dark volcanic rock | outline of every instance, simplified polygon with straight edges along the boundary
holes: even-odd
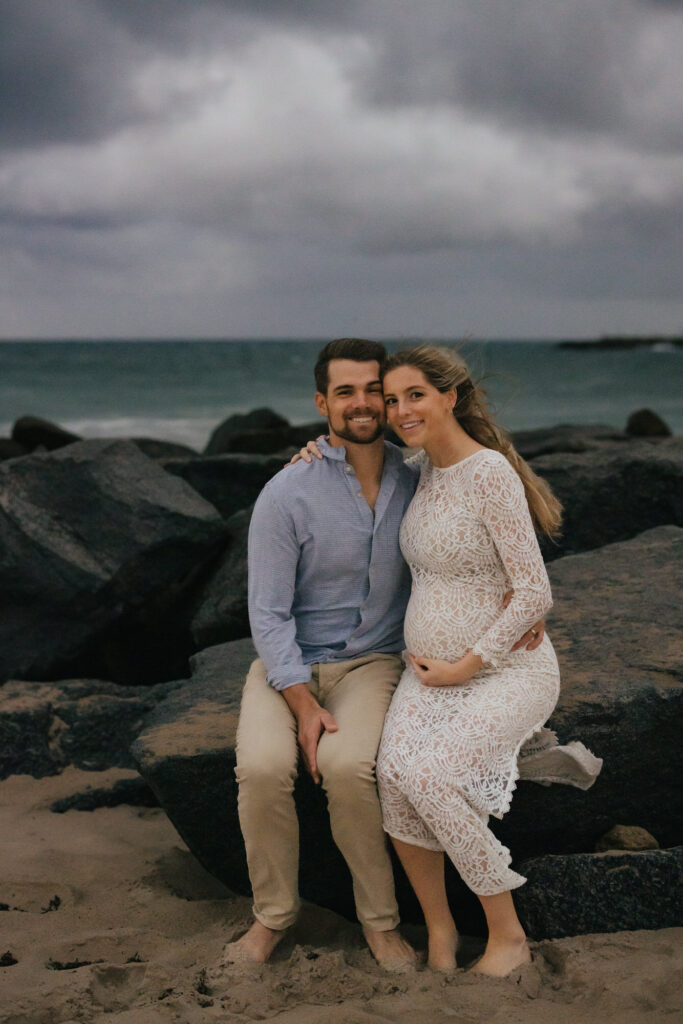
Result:
[[[231,453],[245,453],[251,455],[267,455],[275,453],[289,453],[290,448],[300,449],[309,440],[315,438],[326,431],[326,422],[322,419],[306,424],[292,425],[283,417],[268,408],[254,410],[250,413],[234,415],[225,420],[212,434],[205,451],[204,455],[213,455]]]
[[[244,639],[205,650],[191,659],[192,678],[161,703],[150,716],[132,748],[132,753],[141,774],[153,790],[179,833],[200,862],[217,877],[242,893],[250,892],[243,843],[237,819],[237,789],[234,777],[234,747],[242,687],[250,664],[256,655],[251,640]]]
[[[632,540],[554,562],[549,569],[555,604],[549,618],[549,631],[560,662],[563,693],[550,721],[561,740],[580,739],[605,761],[602,772],[592,789],[585,793],[564,787],[525,785],[514,798],[511,811],[494,829],[519,858],[539,854],[593,851],[597,840],[616,823],[635,822],[655,835],[663,847],[683,844],[683,790],[679,784],[683,767],[683,748],[680,742],[683,701],[683,630],[679,597],[683,583],[683,529],[661,526]]]
[[[599,838],[595,846],[595,851],[600,852],[620,850],[631,851],[638,851],[656,849],[660,848],[659,842],[646,830],[638,826],[631,826],[615,825],[609,831]]]
[[[279,431],[279,435],[284,440],[280,447],[286,447],[286,435],[289,428],[289,422],[277,413],[267,408],[259,408],[244,414],[236,414],[229,417],[216,427],[211,436],[205,450],[204,455],[213,455],[233,451],[246,450],[234,447],[232,443],[235,437],[253,432],[272,432],[275,436]],[[250,451],[262,451],[265,449],[254,448]],[[271,447],[268,451],[278,450]]]
[[[41,447],[49,451],[55,450],[80,440],[79,436],[70,432],[51,422],[34,416],[23,416],[15,422],[12,432],[12,439],[29,451]]]
[[[156,681],[181,672],[191,641],[182,635],[175,614],[189,586],[221,547],[227,531],[217,511],[184,482],[171,476],[127,441],[88,441],[71,445],[59,451],[10,461],[0,465],[0,678],[50,679],[73,675],[102,676],[128,682]]]
[[[192,459],[180,458],[163,459],[161,464],[168,472],[183,479],[216,508],[226,520],[236,512],[253,504],[265,484],[283,468],[286,460],[281,456],[233,454],[224,454],[213,456],[200,456]]]
[[[243,432],[235,435],[227,442],[224,449],[226,453],[243,453],[253,455],[265,455],[279,453],[289,456],[293,449],[288,439],[288,430],[284,432],[279,430],[253,430]],[[282,457],[282,463],[288,460]]]
[[[667,850],[621,853],[581,854],[542,857],[525,862],[519,868],[529,881],[515,893],[515,902],[521,919],[530,937],[536,939],[558,938],[579,934],[679,927],[683,925],[683,846]]]
[[[667,524],[683,525],[683,438],[672,438],[655,441],[636,441],[623,445],[611,445],[576,454],[564,453],[542,456],[533,460],[532,469],[547,481],[564,506],[563,534],[557,542],[542,541],[543,556],[549,561],[563,555],[589,550],[629,538],[655,526]]]
[[[103,770],[110,767],[133,767],[129,747],[140,731],[146,715],[179,684],[165,683],[150,687],[127,687],[100,680],[65,680],[58,683],[33,683],[22,681],[10,681],[0,688],[0,779],[15,774],[28,774],[36,777],[57,774],[70,763],[84,770]]]
[[[588,793],[561,786],[546,788],[530,783],[519,784],[511,811],[495,828],[518,860],[550,853],[572,853],[593,850],[596,839],[617,822],[636,821],[654,833],[665,846],[683,842],[683,795],[680,788],[680,724],[683,681],[679,657],[682,639],[677,600],[683,558],[683,530],[671,527],[654,530],[630,542],[556,562],[551,569],[556,605],[549,627],[561,661],[564,691],[551,721],[562,741],[581,739],[606,761],[602,775]],[[254,652],[249,639],[213,647],[192,659],[193,677],[154,710],[133,748],[138,767],[192,851],[210,872],[238,892],[250,891],[237,817],[234,746],[240,691]],[[301,828],[301,891],[306,898],[353,916],[353,906],[348,872],[330,836],[323,793],[301,772],[295,792]],[[473,930],[481,926],[476,901],[451,870],[447,881],[461,924]],[[405,918],[417,916],[414,899],[400,871],[397,876],[399,896]],[[535,926],[538,937],[552,934],[553,921]]]
[[[124,804],[132,806],[149,807],[159,807],[157,798],[149,787],[139,775],[135,777],[117,780],[112,787],[102,787],[88,788],[84,791],[75,793],[55,801],[50,806],[50,810],[55,813],[64,813],[70,810],[90,811],[103,807],[115,807]]]
[[[189,459],[193,458],[197,459],[200,457],[198,452],[188,446],[178,443],[152,438],[143,437],[130,439],[144,454],[153,459],[165,459],[174,458]]]
[[[0,462],[12,458],[20,457],[28,453],[28,449],[11,438],[0,438]]]
[[[312,422],[290,426],[287,435],[288,439],[288,443],[298,449],[304,446],[308,441],[313,440],[322,435],[326,435],[328,431],[326,419],[320,418]]]
[[[528,460],[542,455],[560,452],[583,452],[594,448],[605,442],[627,441],[628,437],[625,433],[607,425],[559,425],[554,427],[514,432],[511,436],[514,446],[521,456]]]
[[[234,514],[226,523],[230,536],[230,540],[217,569],[199,594],[197,609],[192,619],[190,629],[196,648],[201,649],[231,640],[249,636],[250,632],[247,591],[248,571],[247,549],[248,531],[253,505]]]
[[[671,431],[667,424],[655,413],[649,409],[645,408],[636,411],[629,416],[626,426],[626,433],[632,436],[653,437],[664,437],[671,436]]]

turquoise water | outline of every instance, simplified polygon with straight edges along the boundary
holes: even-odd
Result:
[[[50,419],[84,436],[154,436],[203,447],[213,427],[225,416],[267,404],[296,423],[315,419],[312,370],[317,352],[327,339],[316,341],[102,341],[0,342],[0,435],[7,436],[15,419],[27,413]],[[566,423],[602,423],[623,427],[630,412],[647,405],[666,420],[674,432],[683,434],[683,349],[581,350],[562,349],[554,342],[492,341],[466,343],[462,348],[475,374],[482,374],[501,425],[512,430]],[[389,349],[401,348],[406,342],[389,342]]]

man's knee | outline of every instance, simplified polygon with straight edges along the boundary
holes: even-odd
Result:
[[[345,750],[339,745],[324,747],[320,745],[318,752],[318,764],[322,775],[323,785],[326,790],[331,787],[342,792],[346,790],[350,791],[376,785],[375,774],[375,759],[359,756],[354,756],[352,752]]]

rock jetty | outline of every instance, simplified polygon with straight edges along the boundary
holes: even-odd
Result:
[[[157,439],[87,441],[44,421],[25,417],[0,444],[0,768],[0,774],[54,775],[70,765],[91,770],[136,765],[141,775],[73,796],[54,811],[159,801],[200,863],[234,890],[247,894],[249,886],[236,812],[234,741],[242,682],[253,655],[246,602],[246,539],[253,502],[266,481],[282,468],[285,454],[319,432],[319,423],[295,427],[269,409],[219,424],[204,454]],[[564,691],[551,723],[563,743],[578,737],[605,759],[603,773],[589,792],[520,781],[510,814],[494,827],[530,880],[518,898],[523,919],[534,937],[681,923],[680,849],[683,845],[680,746],[683,635],[678,611],[683,550],[683,441],[640,412],[623,431],[606,425],[566,426],[517,433],[517,448],[551,485],[565,505],[565,532],[558,543],[545,548],[556,602],[548,624],[561,664]],[[352,916],[349,874],[331,839],[322,792],[302,773],[295,790],[302,834],[301,892],[315,902]],[[483,927],[477,904],[452,870],[447,882],[463,928],[475,933]],[[606,836],[635,834],[649,832],[654,846],[611,850]],[[419,918],[414,896],[397,865],[397,885],[405,919]]]

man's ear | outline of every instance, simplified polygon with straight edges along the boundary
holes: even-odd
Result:
[[[316,407],[321,416],[327,418],[328,412],[326,397],[320,392],[315,392],[315,401]]]

